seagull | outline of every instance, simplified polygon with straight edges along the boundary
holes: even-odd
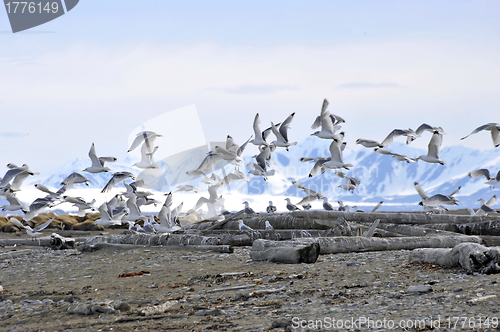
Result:
[[[337,124],[346,121],[341,118],[331,114],[326,110],[329,104],[327,99],[324,99],[320,115],[316,119],[311,128],[313,129],[317,128],[321,126],[321,130],[315,132],[310,136],[316,136],[323,139],[331,139],[335,138],[335,133],[341,126]]]
[[[488,169],[480,169],[468,173],[468,174],[471,178],[475,178],[484,176],[486,178],[487,182],[484,183],[490,185],[490,187],[494,187],[496,185],[500,184],[500,169],[497,173],[495,177],[491,177]]]
[[[480,202],[480,211],[484,211],[482,215],[486,215],[489,213],[497,213],[498,211],[490,207],[494,204],[496,203],[496,195],[495,195],[486,202],[484,198],[480,198],[478,201]]]
[[[42,184],[35,184],[34,186],[41,191],[46,193],[50,196],[54,198],[60,198],[63,192],[57,191],[59,192],[54,192],[47,187]]]
[[[354,165],[344,163],[342,155],[342,142],[337,138],[336,138],[332,140],[332,142],[329,148],[331,156],[330,160],[325,162],[321,165],[321,168],[328,168],[333,169],[342,168],[349,169],[349,167],[354,167]]]
[[[212,173],[210,177],[206,176],[206,174],[202,172],[201,173],[203,176],[204,174],[204,180],[203,178],[202,182],[208,185],[212,185],[217,183],[221,181],[220,177],[215,173]]]
[[[77,197],[63,196],[64,200],[67,202],[71,203],[78,208],[78,216],[80,217],[84,217],[85,215],[85,210],[89,209],[93,211],[95,211],[95,207],[93,205],[96,201],[94,198],[91,202],[86,202],[83,198],[79,197]]]
[[[93,182],[84,176],[78,173],[74,172],[75,173],[72,173],[61,182],[61,185],[65,186],[66,190],[72,188],[74,184],[81,183],[85,183],[88,187],[88,182]]]
[[[49,195],[45,196],[47,197],[42,198],[38,198],[33,201],[29,206],[29,210],[24,217],[25,221],[29,221],[48,207],[53,207],[54,205],[55,198],[54,198]]]
[[[411,129],[395,129],[381,142],[372,140],[362,139],[356,139],[356,143],[368,148],[372,148],[376,147],[381,148],[385,148],[393,142],[394,138],[401,136],[407,136],[407,144],[417,138],[417,134]]]
[[[255,212],[251,207],[250,209],[248,201],[245,201],[241,204],[245,204],[244,213],[247,214],[255,214]]]
[[[339,206],[338,211],[346,211],[346,207],[348,206],[344,206],[343,200],[340,200],[336,202],[340,205]]]
[[[5,195],[6,200],[9,202],[9,205],[4,205],[0,207],[3,211],[14,211],[21,210],[25,213],[27,213],[29,209],[27,205],[23,204],[21,204],[20,200],[16,197],[14,193],[9,193],[8,191]]]
[[[123,220],[127,221],[131,221],[144,220],[145,216],[143,216],[141,212],[136,203],[137,198],[135,194],[131,194],[127,201],[127,207],[129,211],[128,214],[123,217]]]
[[[90,150],[88,154],[91,160],[92,164],[90,167],[88,167],[83,170],[84,171],[91,173],[95,173],[106,172],[110,171],[110,168],[104,166],[105,162],[114,162],[118,159],[114,157],[97,157],[97,156],[94,143],[92,143]]]
[[[198,176],[204,174],[203,172],[208,171],[212,171],[219,162],[223,161],[222,157],[220,156],[216,153],[212,151],[209,151],[206,156],[197,169],[188,171],[185,173],[192,176]]]
[[[417,160],[414,158],[413,158],[403,155],[391,152],[391,151],[385,149],[379,148],[375,148],[374,151],[380,154],[389,155],[390,155],[395,158],[399,161],[405,161],[408,163],[416,162]]]
[[[464,137],[461,138],[462,141],[464,139],[483,130],[487,130],[491,132],[492,139],[493,141],[493,145],[496,147],[500,146],[500,124],[498,123],[487,123],[487,124],[480,126],[474,130],[468,135]]]
[[[324,164],[324,163],[331,160],[331,158],[330,157],[326,158],[321,157],[311,158],[302,157],[301,159],[300,157],[300,161],[305,162],[310,161],[314,161],[315,163],[308,176],[312,177],[316,174],[321,170],[321,174],[322,174],[328,169],[320,167]]]
[[[14,225],[18,227],[26,230],[28,235],[32,237],[33,239],[37,237],[35,236],[42,235],[41,231],[51,224],[51,222],[57,217],[54,217],[48,221],[34,228],[32,228],[28,225],[23,225],[19,220],[15,218],[11,218],[9,219]]]
[[[291,212],[295,210],[300,210],[297,206],[291,203],[289,198],[285,198],[286,202],[287,200],[286,208]]]
[[[155,149],[154,142],[158,137],[162,137],[163,136],[152,131],[143,131],[139,133],[138,133],[131,146],[127,152],[131,152],[132,151],[136,148],[142,143],[146,144],[146,153],[149,154],[153,154]]]
[[[266,181],[268,180],[268,176],[272,176],[275,175],[275,171],[274,169],[265,171],[260,165],[253,162],[251,162],[246,165],[251,167],[251,170],[247,172],[256,176],[263,176],[264,181]]]
[[[303,204],[301,205],[304,210],[310,210],[312,206],[310,205],[312,204],[307,203],[309,204]]]
[[[196,193],[200,192],[200,189],[193,185],[179,185],[175,191],[173,192],[186,191],[184,192],[194,191],[192,192]]]
[[[132,173],[124,171],[119,171],[121,172],[115,172],[104,188],[102,189],[101,193],[109,192],[113,187],[117,185],[122,181],[128,178],[136,179]]]
[[[38,174],[31,171],[26,163],[19,167],[11,163],[6,166],[10,168],[4,175],[0,182],[0,188],[3,188],[10,184],[10,191],[19,191],[22,183],[28,176]],[[9,183],[12,181],[12,184]]]
[[[273,206],[273,202],[271,201],[269,201],[269,205],[266,209],[267,214],[268,213],[272,213],[276,212],[277,209],[276,206]]]
[[[416,158],[416,160],[421,160],[430,163],[438,163],[442,165],[446,164],[446,162],[440,159],[439,156],[439,150],[442,143],[442,134],[438,131],[434,131],[433,135],[428,145],[428,151],[427,155],[422,155]]]
[[[135,167],[143,169],[156,169],[160,167],[154,162],[153,156],[154,154],[158,149],[158,145],[152,148],[146,143],[144,143],[141,148],[141,160],[138,162],[133,164]]]
[[[426,208],[434,209],[443,206],[451,206],[458,205],[457,202],[461,202],[452,196],[459,191],[461,187],[457,189],[449,195],[438,194],[428,197],[424,190],[421,187],[418,182],[413,182],[416,190],[423,200],[418,204]]]
[[[419,126],[415,132],[416,136],[415,138],[411,139],[411,141],[412,141],[421,136],[421,135],[424,131],[428,131],[432,133],[436,131],[437,131],[441,134],[445,134],[443,128],[441,127],[434,127],[429,125],[425,123],[423,123],[423,124]]]
[[[241,220],[238,220],[238,226],[239,230],[241,230],[252,231],[253,229],[243,223],[243,220],[239,219]]]
[[[122,224],[120,220],[116,220],[109,215],[108,211],[108,207],[106,202],[104,202],[98,209],[99,212],[101,216],[99,219],[95,220],[94,224],[104,226],[116,225],[120,225]]]
[[[239,164],[244,160],[241,156],[246,146],[250,142],[250,137],[246,142],[240,146],[234,143],[234,140],[229,134],[226,139],[226,147],[224,148],[219,146],[215,146],[215,151],[222,159],[234,164]]]
[[[333,211],[334,209],[330,203],[329,204],[328,199],[325,195],[323,198],[323,208],[328,211]]]
[[[266,139],[270,133],[272,129],[271,127],[270,127],[263,131],[260,130],[260,126],[259,126],[261,122],[260,119],[259,114],[257,113],[254,119],[253,126],[254,134],[255,138],[250,141],[250,143],[259,146],[263,145],[266,146],[270,145],[266,142]],[[278,123],[276,126],[280,125]]]
[[[265,229],[268,230],[274,230],[274,227],[268,222],[270,221],[265,221]]]
[[[288,131],[290,124],[294,117],[295,113],[292,113],[286,120],[282,122],[278,130],[277,125],[275,125],[272,121],[271,124],[271,129],[273,133],[276,137],[276,140],[272,142],[275,146],[280,147],[285,147],[287,151],[289,151],[289,147],[297,144],[297,142],[294,142],[290,143],[288,139]]]
[[[184,204],[182,203],[174,209],[172,211],[171,208],[173,201],[172,194],[170,191],[167,195],[166,200],[157,216],[160,223],[154,223],[152,224],[154,228],[157,232],[164,233],[173,232],[182,228],[177,224],[177,219]]]
[[[360,183],[360,180],[352,177],[346,176],[345,177],[346,182],[345,183],[338,186],[340,188],[350,192],[353,193],[354,191]]]

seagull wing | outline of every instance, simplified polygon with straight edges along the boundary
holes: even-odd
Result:
[[[476,178],[484,176],[487,180],[490,180],[490,173],[488,169],[481,169],[473,171],[472,171],[467,174],[472,178]]]
[[[491,129],[491,134],[494,146],[496,147],[500,146],[500,132],[499,130],[500,126],[496,126]]]
[[[11,217],[9,220],[9,221],[17,227],[21,229],[25,229],[25,226],[16,218]]]
[[[442,143],[442,134],[441,134],[436,131],[435,131],[428,145],[428,155],[437,159],[439,159],[439,150]]]
[[[461,138],[461,140],[462,140],[470,136],[471,135],[475,134],[483,130],[488,130],[490,127],[498,125],[497,123],[489,123],[478,127],[474,130],[468,135]]]
[[[260,127],[259,125],[261,122],[259,115],[259,113],[257,113],[254,119],[253,126],[253,128],[256,140],[257,139],[264,139],[263,137],[263,133],[260,129]]]
[[[426,194],[424,190],[421,187],[418,182],[414,182],[414,185],[416,190],[420,196],[421,198],[425,200],[429,198]]]
[[[236,154],[239,158],[243,152],[245,148],[251,139],[253,137],[250,137],[247,141],[240,146],[236,151]]]
[[[285,142],[288,142],[288,135],[287,135],[290,124],[293,119],[295,113],[293,113],[280,125],[279,130],[280,133],[284,139]]]
[[[495,204],[497,199],[495,194],[494,196],[489,199],[485,204],[486,205],[490,207],[491,206]]]
[[[52,223],[51,222],[57,217],[55,217],[46,222],[38,226],[33,229],[34,232],[39,232],[43,230],[48,226]]]
[[[278,142],[279,141],[285,141],[283,137],[279,131],[276,125],[273,124],[273,122],[271,122],[271,129],[274,135],[276,136]]]
[[[335,161],[340,163],[344,163],[343,160],[341,148],[341,144],[334,140],[332,140],[332,142],[330,145],[329,149],[331,156],[331,161]]]
[[[98,168],[103,166],[103,164],[102,164],[97,156],[94,143],[92,143],[91,147],[88,154],[89,158],[90,158],[92,163],[92,167],[96,167]]]
[[[461,188],[461,186],[458,187],[458,188],[448,195],[449,196],[451,197],[452,196],[456,194]]]

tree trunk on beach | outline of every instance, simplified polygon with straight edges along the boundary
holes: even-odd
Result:
[[[318,243],[301,244],[295,243],[287,243],[265,240],[256,240],[253,244],[250,253],[251,259],[257,261],[267,261],[290,264],[307,263],[315,263],[318,257],[320,251],[320,247]]]
[[[500,248],[496,247],[488,248],[476,243],[461,243],[451,249],[447,248],[430,248],[416,249],[411,252],[409,258],[409,262],[424,262],[448,267],[459,266],[470,272],[479,272],[487,274],[500,273]]]
[[[308,238],[296,239],[292,241],[283,241],[286,243],[300,243],[304,244],[317,242],[320,246],[320,254],[378,251],[391,250],[402,250],[400,249],[410,250],[418,248],[450,248],[460,243],[468,242],[477,243],[482,243],[482,238],[475,236],[454,235],[454,236],[411,237],[389,238],[378,238],[374,237],[370,238],[362,237],[341,237],[319,238]]]

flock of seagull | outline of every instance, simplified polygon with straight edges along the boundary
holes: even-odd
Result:
[[[27,222],[43,211],[63,203],[69,203],[77,207],[79,216],[85,216],[86,212],[98,210],[101,216],[95,223],[104,226],[128,224],[130,229],[146,232],[171,232],[180,228],[180,221],[191,223],[200,220],[223,220],[228,213],[224,206],[225,199],[217,191],[235,181],[249,181],[247,174],[263,177],[264,181],[276,174],[272,159],[273,153],[279,148],[288,150],[298,143],[289,140],[289,129],[295,113],[288,116],[284,121],[276,123],[270,121],[270,126],[262,131],[260,115],[256,113],[253,123],[253,135],[241,145],[236,144],[231,136],[226,137],[225,145],[216,147],[209,152],[197,168],[186,172],[189,176],[202,177],[201,182],[207,186],[208,197],[201,196],[192,208],[184,212],[182,203],[176,207],[172,207],[172,194],[181,191],[198,193],[203,191],[192,185],[181,185],[173,192],[169,192],[157,215],[148,217],[141,212],[141,206],[161,203],[149,197],[154,194],[140,189],[145,183],[141,180],[136,180],[134,174],[124,171],[114,172],[100,193],[107,193],[122,182],[127,190],[116,195],[96,209],[94,200],[87,202],[82,197],[70,197],[67,193],[77,184],[89,184],[90,180],[82,174],[76,172],[69,175],[62,181],[58,190],[52,190],[41,184],[34,186],[47,195],[34,201],[29,205],[22,204],[16,195],[25,179],[38,174],[30,170],[27,164],[20,166],[11,163],[7,165],[9,169],[0,180],[0,197],[4,197],[9,203],[0,207],[4,211],[24,211],[23,221]],[[399,161],[410,163],[421,161],[429,163],[447,164],[438,156],[445,130],[424,123],[415,130],[409,129],[395,129],[380,142],[375,140],[358,138],[355,142],[366,148],[372,148],[377,153],[393,157]],[[344,139],[345,134],[341,129],[341,124],[346,122],[343,118],[328,111],[329,102],[325,99],[322,105],[320,114],[316,117],[311,127],[315,131],[310,135],[330,141],[329,151],[330,155],[311,158],[301,158],[301,162],[314,162],[308,177],[331,170],[336,175],[346,181],[338,187],[351,193],[361,184],[360,180],[346,175],[345,171],[355,166],[343,161],[343,152],[346,146]],[[154,155],[158,148],[155,144],[155,140],[163,135],[150,131],[143,131],[138,133],[128,151],[141,147],[141,160],[132,166],[142,169],[160,168],[154,161]],[[343,201],[337,201],[339,207],[334,208],[325,195],[304,186],[296,181],[292,181],[293,185],[306,195],[295,205],[286,197],[286,208],[290,211],[302,209],[307,210],[311,208],[311,202],[322,200],[324,210],[361,211],[358,207],[344,206]],[[388,147],[396,138],[405,137],[407,145],[422,136],[426,131],[431,133],[427,154],[416,157],[412,157],[391,152]],[[453,196],[460,188],[448,195],[440,194],[429,197],[416,181],[415,188],[422,200],[420,204],[426,212],[435,213],[446,211],[446,206],[455,205],[460,201]],[[110,168],[104,165],[117,161],[115,157],[98,157],[93,142],[88,154],[92,164],[82,172],[94,173],[111,172]],[[500,146],[500,123],[488,123],[477,128],[462,139],[483,131],[490,131],[494,146]],[[479,169],[468,173],[471,178],[485,177],[488,185],[493,186],[500,184],[500,170],[493,178],[488,169]],[[470,210],[470,214],[481,215],[497,211],[491,208],[497,199],[494,195],[489,201],[482,199],[480,208],[476,211]],[[249,143],[258,147],[258,153],[252,156],[252,161],[245,165],[242,154]],[[214,171],[220,166],[230,164],[235,166],[234,171],[221,179]],[[29,234],[37,234],[50,223],[48,222],[33,229],[18,221],[17,226],[25,228]],[[277,211],[271,200],[265,212],[273,213]],[[245,200],[244,213],[249,214],[255,213]],[[238,167],[250,166],[250,170],[246,175]],[[380,202],[373,210],[374,212],[384,202]],[[240,228],[249,227],[240,222]],[[267,223],[266,228],[270,230],[272,226]],[[200,210],[206,204],[206,211]],[[274,140],[269,139],[272,132]]]

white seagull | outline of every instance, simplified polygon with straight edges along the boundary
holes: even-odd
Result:
[[[480,126],[474,130],[468,135],[466,136],[461,138],[462,141],[464,139],[483,130],[486,130],[491,132],[491,133],[493,144],[496,147],[500,146],[500,124],[498,123],[487,123],[487,124]]]
[[[111,171],[109,167],[104,166],[105,162],[115,162],[117,159],[114,157],[97,157],[97,156],[94,143],[93,142],[89,151],[88,155],[91,160],[92,164],[91,166],[84,169],[83,171],[85,171],[91,173],[95,173],[106,172]]]
[[[500,169],[497,173],[495,177],[491,177],[488,169],[480,169],[468,173],[468,175],[472,178],[476,178],[484,176],[486,178],[487,182],[484,183],[490,185],[490,187],[493,187],[499,184],[500,184]]]
[[[285,147],[287,151],[290,146],[293,146],[297,144],[297,142],[289,142],[288,135],[288,131],[290,124],[293,119],[295,113],[293,113],[279,126],[279,130],[277,127],[272,121],[271,123],[271,129],[275,136],[276,136],[276,140],[272,142],[275,146],[280,147]]]
[[[421,160],[430,163],[438,163],[442,165],[446,164],[446,162],[440,159],[439,156],[439,150],[442,143],[442,134],[438,131],[434,131],[433,135],[428,145],[428,151],[427,155],[422,155],[416,158],[416,160]]]

